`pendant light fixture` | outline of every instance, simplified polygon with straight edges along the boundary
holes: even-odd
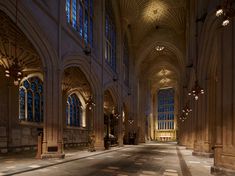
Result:
[[[193,96],[194,100],[196,100],[196,102],[199,98],[199,96],[205,93],[203,88],[199,85],[197,74],[199,73],[197,73],[198,61],[198,23],[197,25],[198,20],[196,23],[196,54],[195,69],[195,75],[196,79],[194,85],[191,90],[191,91],[188,92],[189,97],[190,96]]]
[[[215,17],[222,18],[222,22],[221,25],[225,27],[226,26],[228,26],[231,22],[232,17],[234,17],[235,15],[235,11],[232,6],[233,2],[233,0],[224,0],[222,4],[222,5],[217,6],[215,14],[217,16]]]
[[[185,114],[185,116],[188,116],[191,111],[192,113],[192,110],[189,106],[189,101],[188,101],[182,111],[183,114]]]
[[[17,30],[15,33],[15,55],[13,61],[11,65],[8,66],[10,67],[5,70],[5,76],[8,77],[12,77],[14,80],[14,85],[18,86],[20,81],[21,80],[23,76],[22,71],[22,67],[21,67],[17,57]],[[18,0],[16,0],[16,8],[15,12],[16,18],[16,26],[17,28],[18,20]]]
[[[86,105],[89,110],[92,110],[96,105],[93,99],[93,97],[91,93],[90,95],[87,101],[86,100]],[[90,72],[89,77],[90,75],[90,81],[91,79],[91,60],[92,62],[91,53],[91,48],[87,46],[86,46],[83,51],[86,56],[89,56],[90,68]]]

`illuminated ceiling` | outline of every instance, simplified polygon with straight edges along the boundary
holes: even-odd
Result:
[[[77,67],[69,67],[71,68],[67,68],[64,72],[62,83],[62,89],[65,91],[77,91],[87,100],[91,94],[91,88],[89,83],[84,73]]]
[[[28,72],[37,70],[40,71],[41,65],[42,67],[41,60],[35,49],[31,43],[23,33],[15,24],[4,12],[0,11],[0,65],[4,67],[5,68],[9,68],[9,67],[12,63],[15,56],[16,55],[18,59],[19,63],[22,68],[24,68],[23,72]]]
[[[162,78],[156,75],[164,68],[170,70],[171,73],[168,79],[169,85],[176,86],[180,81],[180,77],[184,71],[185,59],[185,37],[186,15],[186,5],[185,0],[120,0],[121,13],[125,25],[127,25],[130,31],[132,40],[131,42],[135,55],[135,64],[137,73],[144,78],[148,77],[151,82],[154,89],[162,87]],[[157,52],[156,47],[164,46],[163,50]]]

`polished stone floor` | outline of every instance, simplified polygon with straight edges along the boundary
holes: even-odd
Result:
[[[57,160],[47,161],[38,160],[38,162],[29,163],[26,165],[32,169],[22,169],[17,175],[16,171],[14,175],[29,176],[64,176],[68,175],[81,176],[149,176],[153,175],[160,176],[210,176],[210,168],[213,163],[212,159],[197,157],[191,155],[192,151],[186,149],[178,146],[174,143],[150,143],[146,144],[122,147],[107,152],[96,152],[84,154],[80,157],[76,158],[76,155],[66,160]],[[16,167],[13,162],[7,167]],[[11,172],[2,172],[2,175],[6,175]],[[0,168],[0,176],[1,174],[1,166]]]

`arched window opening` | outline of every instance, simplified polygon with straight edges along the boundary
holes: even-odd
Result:
[[[78,97],[74,92],[73,94],[69,95],[67,100],[66,113],[66,122],[67,126],[80,127],[81,127],[82,117],[82,113],[83,113],[82,109],[82,105],[81,102]]]
[[[32,77],[28,79],[26,79],[22,82],[21,82],[19,90],[19,119],[24,121],[35,122],[39,122],[37,123],[43,122],[43,84],[41,80],[37,77]]]
[[[123,52],[123,57],[124,73],[124,82],[126,86],[129,86],[129,55],[128,42],[126,34],[124,37]]]
[[[163,89],[159,90],[158,95],[158,130],[173,130],[174,128],[174,89],[170,88],[168,89]]]
[[[116,27],[114,21],[114,19],[110,2],[109,0],[108,1],[106,0],[105,3],[106,3],[105,14],[105,40],[106,38],[105,45],[105,59],[106,61],[115,72],[116,70]]]
[[[65,8],[66,14],[67,23],[71,25],[79,34],[81,38],[86,45],[88,44],[91,46],[93,46],[93,0],[66,0],[66,4]]]

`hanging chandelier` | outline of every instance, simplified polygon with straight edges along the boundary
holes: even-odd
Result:
[[[226,26],[230,24],[231,22],[232,17],[234,17],[235,15],[235,11],[232,7],[232,5],[233,1],[229,0],[225,0],[223,4],[224,5],[221,5],[217,6],[217,8],[215,13],[216,17],[221,18],[222,18],[222,22],[221,25],[225,27]]]
[[[92,62],[91,53],[91,48],[87,45],[86,45],[83,51],[86,56],[89,56],[90,72],[89,77],[90,75],[90,81],[91,79],[91,71],[92,73],[91,68],[91,60]],[[93,97],[90,95],[86,103],[86,105],[90,111],[91,110],[97,105],[94,103]]]
[[[181,122],[185,122],[183,121],[187,120],[187,116],[183,113],[179,116],[179,120],[181,120]]]
[[[194,87],[192,89],[188,94],[190,96],[194,96],[192,97],[196,100],[198,100],[200,94],[201,95],[205,93],[203,89],[199,86],[198,82],[196,79]]]
[[[163,51],[165,47],[163,46],[158,45],[158,46],[155,47],[156,51]]]
[[[119,119],[120,116],[121,118],[121,113],[120,115],[114,107],[113,108],[112,113],[115,118],[118,119]]]
[[[5,70],[5,76],[8,77],[12,77],[14,80],[14,85],[18,86],[20,81],[23,77],[22,70],[22,68],[19,63],[17,56],[17,32],[16,30],[15,39],[15,54],[14,58],[15,57],[12,64]],[[18,14],[17,16],[18,12],[17,9],[18,5],[18,1],[16,0],[16,25],[17,27],[18,19]]]
[[[93,97],[91,96],[89,96],[88,100],[86,102],[86,108],[87,106],[89,110],[90,110],[94,109],[92,108],[96,106],[96,105],[93,100]]]
[[[19,59],[15,58],[12,65],[7,69],[5,71],[5,76],[8,77],[12,77],[14,80],[14,85],[18,86],[21,79],[22,79],[23,75],[21,70],[22,70],[18,62],[18,60]]]
[[[189,101],[182,110],[183,114],[185,114],[185,116],[188,116],[191,111],[192,113],[192,110],[189,106]]]
[[[133,119],[129,119],[128,121],[131,126],[134,122],[134,120]]]

